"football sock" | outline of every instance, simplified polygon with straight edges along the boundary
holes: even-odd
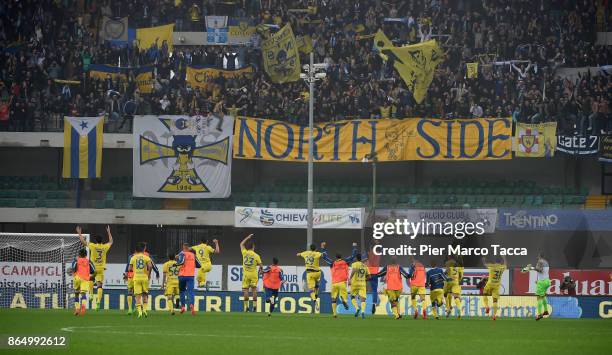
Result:
[[[359,311],[359,306],[356,299],[354,297],[352,300],[352,303],[356,311]]]
[[[131,313],[132,309],[133,297],[132,295],[128,295],[127,297],[128,311],[130,311]]]
[[[450,310],[452,307],[452,295],[453,294],[449,293],[446,298],[446,304],[448,309]]]
[[[542,313],[542,305],[543,307],[542,301],[543,300],[539,299],[537,301],[537,315],[541,315]]]
[[[399,315],[398,307],[397,305],[393,305],[392,308],[393,313],[395,317],[398,317]]]
[[[172,297],[171,296],[167,297],[167,299],[168,307],[170,311],[174,311],[173,303],[172,298]]]
[[[460,313],[461,305],[461,298],[458,297],[454,299],[456,307],[459,313]]]
[[[137,304],[136,306],[139,317],[140,316],[142,315],[142,306],[141,304]]]
[[[336,303],[332,303],[332,309],[333,315],[336,315],[337,313],[337,305]]]
[[[316,294],[314,291],[310,293],[310,296],[312,300],[316,300]]]
[[[489,306],[489,301],[488,296],[484,296],[483,301],[485,307],[488,308]]]
[[[275,303],[273,297],[270,301],[270,311],[268,312],[272,313],[274,311]]]
[[[498,304],[496,300],[494,300],[493,303],[493,316],[496,316],[497,314]]]
[[[79,309],[80,305],[79,298],[79,294],[77,293],[75,293],[74,300],[74,305],[75,309]]]
[[[243,301],[243,305],[244,311],[247,311],[249,308],[249,302],[248,298]]]
[[[361,313],[364,313],[366,308],[366,303],[367,302],[363,301],[361,303]]]
[[[546,297],[543,297],[541,301],[542,303],[543,312],[547,312],[548,308],[547,300]]]
[[[96,302],[98,305],[102,303],[101,302],[103,298],[103,289],[102,287],[98,287],[97,290],[97,302]]]

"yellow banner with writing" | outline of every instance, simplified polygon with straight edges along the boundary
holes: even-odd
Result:
[[[442,62],[444,58],[444,53],[435,40],[431,40],[417,44],[397,47],[393,45],[383,32],[379,29],[374,38],[374,47],[378,49],[380,57],[387,61],[391,61],[408,88],[412,93],[414,98],[417,103],[421,103],[425,98],[428,88],[432,81],[435,70],[438,64]]]
[[[339,121],[315,124],[313,134],[314,138],[313,153],[315,162],[358,162],[375,154],[379,161],[434,160],[496,160],[512,158],[512,123],[510,118],[489,118],[448,120],[417,118],[401,119],[367,119]],[[239,117],[235,119],[233,157],[240,159],[251,159],[307,162],[309,129],[305,127],[274,120]]]
[[[262,42],[261,47],[263,58],[264,69],[274,83],[281,83],[297,81],[300,76],[300,60],[297,43],[289,23],[280,30],[267,39]]]
[[[477,78],[478,76],[478,63],[476,62],[472,62],[474,63],[466,63],[467,72],[466,74],[467,78]]]
[[[212,68],[187,66],[186,79],[192,88],[200,88],[207,90],[209,85],[217,78],[222,75],[226,78],[232,78],[240,76],[248,75],[253,73],[253,67],[248,67],[235,70],[227,70]]]

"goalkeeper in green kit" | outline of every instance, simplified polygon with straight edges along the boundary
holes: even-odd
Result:
[[[549,315],[548,309],[548,305],[546,297],[547,291],[551,284],[549,277],[549,263],[540,252],[538,256],[537,262],[535,267],[532,267],[531,264],[522,269],[522,272],[527,272],[533,270],[537,271],[536,291],[535,293],[537,297],[537,312],[536,321],[543,319],[545,316]]]

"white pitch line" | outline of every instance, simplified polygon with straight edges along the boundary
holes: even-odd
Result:
[[[178,336],[203,337],[208,337],[243,338],[262,338],[276,340],[278,339],[278,335],[271,336],[261,335],[234,334],[224,333],[220,334],[202,333],[179,333],[157,332],[153,332],[133,331],[128,327],[108,325],[101,325],[99,326],[84,326],[80,327],[76,326],[59,328],[61,331],[75,333],[75,332],[84,333],[118,334],[147,335]],[[313,337],[293,336],[282,336],[283,339],[298,340],[311,340]],[[385,341],[388,339],[380,338],[362,338],[351,339],[351,341]],[[100,331],[100,329],[113,329],[111,328],[126,329],[122,331],[118,330],[104,330]],[[139,326],[136,328],[149,327],[156,327],[149,325]]]

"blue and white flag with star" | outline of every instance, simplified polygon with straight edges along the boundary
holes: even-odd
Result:
[[[104,117],[70,117],[66,116],[64,119],[64,143],[63,178],[101,178]]]

